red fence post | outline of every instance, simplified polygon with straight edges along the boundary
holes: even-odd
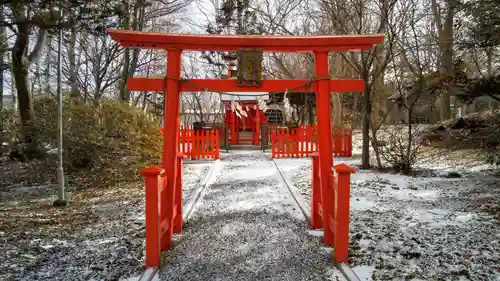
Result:
[[[160,182],[166,182],[159,179],[164,172],[164,169],[156,166],[151,166],[141,170],[140,172],[145,178],[145,202],[146,246],[146,253],[145,257],[146,261],[146,267],[160,267],[160,256],[161,252],[160,243],[161,232],[160,227],[160,195],[162,188]]]
[[[279,150],[279,129],[276,129],[273,134],[272,136],[273,148],[273,156],[274,158],[278,158],[279,156],[278,152]]]
[[[337,175],[337,184],[334,186],[336,194],[335,199],[335,208],[334,219],[335,223],[334,238],[334,243],[335,247],[334,252],[334,263],[348,262],[349,234],[350,198],[350,175],[356,171],[354,168],[342,163],[333,167]]]
[[[311,216],[311,225],[312,229],[317,229],[321,228],[323,224],[321,216],[321,202],[322,204],[321,195],[320,179],[319,162],[319,153],[316,152],[311,155],[312,157],[312,193]]]
[[[200,134],[200,132],[196,130],[195,132],[194,128],[191,132],[192,132],[191,142],[192,144],[191,156],[191,160],[196,160],[197,158],[199,148],[198,147],[198,137]]]
[[[215,153],[214,157],[215,159],[219,159],[220,149],[219,134],[219,130],[216,130],[215,133]]]

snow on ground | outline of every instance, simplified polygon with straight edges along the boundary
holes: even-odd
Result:
[[[222,162],[223,167],[214,184],[209,187],[200,201],[193,216],[186,224],[183,233],[176,235],[173,248],[167,252],[165,264],[160,274],[160,280],[199,280],[203,281],[218,280],[252,281],[259,280],[322,280],[345,281],[340,272],[333,267],[331,249],[324,249],[318,235],[309,231],[306,221],[279,175],[277,170],[269,155],[258,151],[240,151],[224,155]]]
[[[403,175],[360,170],[351,177],[351,215],[350,264],[359,275],[363,275],[364,280],[480,280],[488,281],[500,280],[500,223],[488,214],[500,210],[500,179],[485,174],[469,173],[466,177],[450,178],[439,176],[448,174],[438,170],[429,172],[426,177],[408,177]],[[277,164],[295,184],[308,203],[310,203],[311,159],[276,159]],[[359,166],[359,157],[334,159],[335,165],[342,162],[354,166]]]
[[[66,208],[54,208],[50,205],[54,199],[55,190],[53,186],[33,187],[12,186],[1,189],[0,210],[0,280],[94,280],[114,280],[140,274],[144,267],[144,186],[140,183],[135,184],[125,184],[111,188],[73,191],[71,205]],[[188,201],[191,194],[208,170],[209,163],[192,163],[184,165],[184,202]]]

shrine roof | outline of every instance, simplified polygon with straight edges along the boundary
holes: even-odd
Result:
[[[139,48],[173,49],[192,50],[234,51],[239,49],[252,48],[262,49],[266,51],[283,52],[320,51],[341,52],[355,50],[366,50],[383,41],[385,35],[328,35],[306,36],[285,36],[263,35],[221,35],[199,34],[185,34],[163,33],[145,32],[125,30],[109,29],[108,32],[112,39],[118,42],[121,46]]]

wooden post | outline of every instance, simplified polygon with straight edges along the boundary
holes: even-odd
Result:
[[[317,87],[316,94],[317,100],[316,104],[317,108],[318,132],[319,144],[320,179],[321,185],[322,198],[333,198],[333,184],[330,180],[332,173],[333,175],[332,166],[333,166],[331,121],[330,110],[331,112],[330,100],[329,77],[328,56],[328,52],[324,51],[319,52],[315,52],[315,76],[320,79],[317,83]],[[324,227],[324,243],[328,246],[334,246],[334,232],[328,227]],[[322,205],[323,211],[322,213],[324,218],[328,218],[333,212],[334,208],[333,203],[328,200],[323,200]]]
[[[341,262],[348,263],[349,233],[350,200],[350,175],[356,171],[354,168],[343,163],[333,166],[337,174],[337,183],[335,187],[336,191],[335,210],[335,214],[334,218],[335,224],[335,238],[334,245],[335,243],[334,256],[334,263],[339,263]]]
[[[219,134],[219,130],[216,130],[215,133],[215,139],[216,137],[215,146],[215,159],[219,159],[220,149]]]
[[[256,112],[256,116],[255,119],[256,119],[254,124],[255,130],[254,145],[259,145],[259,141],[261,133],[260,130],[260,114],[259,109],[256,109],[255,112]]]
[[[236,144],[236,114],[234,110],[231,110],[231,129],[231,144]]]
[[[320,177],[319,172],[320,174],[319,167],[319,154],[316,152],[312,154],[312,194],[311,217],[311,225],[312,229],[317,229],[321,228],[323,224],[319,208],[322,202],[321,201]]]
[[[167,188],[165,198],[162,198],[162,205],[167,207],[161,209],[167,219],[169,226],[173,225],[174,203],[177,174],[177,145],[179,138],[178,133],[179,123],[180,93],[179,82],[181,74],[181,50],[176,49],[174,50],[168,50],[167,59],[168,57],[167,68],[166,95],[165,99],[166,101],[164,117],[165,131],[163,154],[163,167],[165,168],[167,175],[174,175],[167,178]],[[162,237],[161,246],[161,250],[168,250],[172,245],[173,227],[169,227],[167,233]]]
[[[183,180],[182,182],[183,168],[183,160],[185,156],[183,153],[178,153],[177,158],[177,177],[176,182],[175,199],[176,215],[174,219],[174,227],[173,231],[174,233],[178,233],[182,232],[183,228],[182,207],[182,188]]]
[[[160,241],[160,208],[159,204],[162,187],[160,184],[160,178],[165,171],[162,167],[151,166],[139,171],[145,178],[145,213],[146,253],[145,257],[146,261],[146,267],[160,267],[160,256],[161,252]]]

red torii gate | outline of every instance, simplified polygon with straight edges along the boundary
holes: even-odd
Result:
[[[146,177],[146,267],[156,267],[160,265],[160,252],[171,247],[173,232],[182,232],[181,163],[177,150],[179,138],[179,123],[180,93],[199,91],[226,92],[307,92],[313,89],[317,94],[317,117],[319,140],[319,161],[321,197],[335,198],[333,187],[333,170],[330,92],[364,92],[364,80],[330,80],[328,57],[329,52],[342,52],[354,50],[367,50],[384,40],[384,35],[305,36],[215,35],[173,34],[143,32],[120,30],[108,30],[109,35],[123,47],[159,49],[167,51],[167,73],[165,78],[128,78],[128,89],[134,91],[157,91],[166,93],[164,113],[164,136],[162,162],[163,167],[148,167],[140,172]],[[237,80],[205,79],[181,79],[181,55],[183,50],[208,51],[236,51],[242,49],[259,49],[269,52],[313,52],[315,56],[315,80],[263,80],[260,87],[237,87]],[[333,214],[335,206],[331,204],[322,204],[321,214]],[[333,233],[325,228],[325,243],[332,245]]]

